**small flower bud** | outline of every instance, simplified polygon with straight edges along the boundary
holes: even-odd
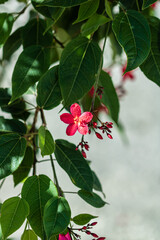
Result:
[[[96,128],[97,128],[97,123],[95,122],[93,122],[93,127]]]
[[[97,224],[97,223],[98,222],[94,222],[89,225],[94,226]]]
[[[107,239],[105,237],[101,237],[96,240],[102,240]]]
[[[78,148],[77,146],[75,150],[76,150],[77,152]]]
[[[94,233],[91,233],[91,234],[93,237],[98,238],[98,235]]]
[[[90,231],[86,231],[86,234],[91,235],[91,232]]]
[[[86,154],[83,149],[81,152],[84,158],[87,158]]]
[[[97,132],[94,133],[96,134],[97,138],[102,139],[104,138],[101,136],[102,135]]]
[[[113,137],[109,134],[107,134],[108,138],[113,139]]]
[[[88,228],[85,226],[84,225],[82,229],[85,230]]]
[[[88,133],[91,134],[91,130],[89,129]]]
[[[86,144],[84,146],[87,151],[89,151],[89,146],[90,145]]]

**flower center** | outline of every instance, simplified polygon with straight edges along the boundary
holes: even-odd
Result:
[[[80,120],[78,116],[77,115],[74,119],[74,123],[77,124],[81,121]]]

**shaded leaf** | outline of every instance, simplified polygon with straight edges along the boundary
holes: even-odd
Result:
[[[13,16],[10,14],[4,13],[0,13],[0,37],[1,35],[0,40],[0,47],[2,47],[6,41],[9,36],[12,29],[13,24],[14,20]]]
[[[43,175],[38,175],[40,176],[33,176],[28,178],[25,182],[22,189],[22,198],[24,198],[28,203],[30,207],[30,213],[28,216],[28,220],[31,226],[34,231],[39,237],[43,239],[45,236],[43,221],[44,207],[48,200],[53,197],[57,197],[58,195],[57,189],[53,183],[47,176]]]
[[[144,9],[149,7],[151,5],[157,1],[158,0],[143,0],[142,10],[144,10]]]
[[[14,133],[10,133],[6,134],[0,135],[0,150],[1,154],[0,159],[0,179],[1,179],[9,175],[15,171],[18,168],[22,161],[23,160],[26,148],[26,140],[19,135]]]
[[[8,60],[10,60],[11,57],[14,52],[21,46],[22,42],[21,33],[22,27],[19,28],[9,36],[9,37],[5,43],[3,47],[3,59]]]
[[[45,128],[44,126],[41,126],[38,131],[39,144],[41,151],[42,156],[49,155],[51,155],[54,151],[55,146],[54,145],[54,141],[52,136],[50,132],[46,129]]]
[[[62,53],[59,70],[59,80],[61,91],[65,106],[69,106],[71,104],[75,102],[79,99],[87,92],[88,92],[93,85],[95,81],[95,76],[98,70],[101,55],[101,51],[99,47],[95,42],[91,41],[86,38],[82,37],[78,37],[71,41],[65,48]]]
[[[79,225],[84,225],[88,223],[88,221],[89,223],[91,219],[97,218],[97,216],[95,216],[88,214],[80,214],[76,216],[71,220],[76,224]]]
[[[21,134],[25,134],[27,130],[26,126],[20,121],[19,121],[15,119],[6,119],[2,117],[0,117],[0,132],[16,132]]]
[[[70,222],[71,215],[71,211],[68,203],[66,199],[62,197],[53,197],[55,198],[51,198],[46,204],[44,210],[44,226],[46,234],[49,240],[53,235],[54,235],[58,234],[65,230],[69,224]]]
[[[37,102],[38,106],[39,106],[45,109],[45,110],[49,110],[59,105],[61,100],[62,100],[60,88],[58,80],[58,66],[56,66],[47,71],[41,78],[37,86]]]
[[[143,15],[138,12],[133,10],[128,10],[130,11],[120,13],[114,20],[113,23],[112,27],[118,41],[123,48],[126,53],[128,61],[127,63],[127,67],[125,71],[125,73],[134,69],[143,63],[144,61],[147,57],[149,53],[150,49],[150,37],[151,39],[150,29],[147,21]]]
[[[34,153],[31,147],[29,146],[27,146],[24,158],[22,162],[16,171],[14,172],[13,173],[14,186],[15,186],[24,180],[28,175],[32,166],[34,158]]]
[[[48,62],[45,61],[45,53],[41,46],[31,46],[27,48],[20,54],[20,55],[15,66],[12,78],[12,94],[11,103],[27,91],[29,88],[31,86],[37,81],[39,80],[41,76],[48,68],[49,67]]]
[[[105,0],[105,9],[108,16],[113,20],[112,10],[111,6],[112,6],[110,1],[109,0]]]
[[[80,6],[78,14],[78,17],[74,23],[77,23],[82,21],[85,20],[90,17],[97,11],[99,4],[99,0],[90,0],[92,1],[87,1],[87,2],[81,5]]]
[[[108,73],[101,71],[100,76],[100,84],[104,87],[103,92],[101,100],[103,104],[107,106],[110,115],[115,122],[118,123],[119,107],[119,102],[118,97],[113,84],[112,81],[112,80]]]
[[[86,23],[82,25],[81,31],[83,36],[87,36],[93,33],[102,25],[106,23],[111,21],[111,19],[106,17],[102,15],[96,14],[94,14]]]
[[[25,230],[22,236],[21,235],[21,240],[38,240],[38,239],[36,235],[33,231],[29,229],[30,230]]]
[[[93,187],[93,179],[91,170],[88,164],[80,152],[75,150],[76,148],[76,146],[75,145],[68,142],[69,141],[61,140],[56,140],[55,143],[55,154],[57,161],[61,167],[65,170],[71,179],[72,181],[76,186],[86,190],[91,191]]]
[[[17,230],[18,230],[23,223],[26,217],[28,216],[29,212],[29,207],[26,201],[25,200],[18,197],[13,197],[8,199],[3,203],[1,211],[1,223],[2,231],[4,238],[8,237],[10,235]]]
[[[37,6],[41,6],[41,5],[53,7],[70,7],[82,4],[83,3],[89,1],[87,0],[45,0],[43,1],[39,0],[35,0],[35,1],[37,4]]]
[[[33,45],[38,45],[42,46],[47,47],[51,46],[53,40],[53,36],[51,28],[50,28],[45,32],[46,28],[47,26],[46,22],[45,20],[36,18],[37,19],[33,19],[26,24],[23,28],[22,35],[23,43],[23,47],[26,48]],[[44,31],[45,33],[44,35]]]
[[[151,42],[151,49],[149,54],[147,58],[144,62],[140,67],[140,68],[146,76],[149,79],[154,82],[159,86],[160,86],[160,21],[158,18],[154,17],[149,17],[148,19],[150,27],[152,39]]]
[[[100,181],[97,176],[95,172],[93,171],[92,170],[93,180],[93,188],[97,191],[99,191],[103,193],[102,185],[101,185]]]
[[[100,196],[92,192],[88,192],[84,190],[79,190],[78,193],[79,196],[85,201],[89,204],[93,206],[93,207],[100,208],[102,207],[107,203],[103,201]]]

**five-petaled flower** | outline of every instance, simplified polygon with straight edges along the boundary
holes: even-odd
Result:
[[[77,130],[78,130],[80,134],[85,135],[87,134],[89,130],[88,129],[88,123],[92,120],[93,116],[91,112],[85,112],[81,114],[81,107],[76,103],[75,103],[71,105],[70,110],[71,114],[69,113],[64,113],[61,115],[60,116],[61,121],[62,121],[67,124],[69,124],[66,130],[66,134],[69,136],[71,136],[75,134]]]
[[[68,232],[66,235],[62,234],[59,234],[59,236],[58,240],[71,240],[71,238]]]

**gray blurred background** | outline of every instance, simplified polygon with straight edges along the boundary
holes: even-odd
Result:
[[[113,130],[113,140],[108,139],[100,140],[93,136],[86,137],[90,145],[90,150],[87,155],[88,159],[92,160],[92,169],[96,172],[100,179],[106,196],[106,201],[111,204],[100,209],[96,209],[86,203],[75,194],[66,194],[66,197],[70,204],[72,209],[72,217],[80,213],[88,213],[99,216],[97,226],[94,227],[94,232],[100,236],[104,236],[108,240],[160,240],[160,143],[160,91],[158,86],[146,79],[141,71],[137,69],[134,73],[136,77],[135,81],[126,81],[125,88],[127,93],[120,102],[120,122],[124,125],[125,132],[123,136],[115,126]],[[58,113],[60,106],[50,111],[45,111],[48,129],[52,132],[54,139],[63,138],[76,144],[79,143],[81,136],[77,133],[74,137],[69,137],[65,135],[66,125],[60,121]],[[5,182],[0,194],[0,201],[2,202],[6,199],[17,195],[20,193],[22,185],[18,185],[15,189],[13,185],[12,177],[10,175]],[[74,187],[66,173],[56,164],[57,171],[60,184],[65,191],[76,191],[79,189]],[[0,76],[4,75],[1,87],[10,87],[11,77],[15,62],[19,54],[15,54],[5,73],[4,73],[0,65]],[[53,179],[51,166],[49,162],[38,164],[38,174],[46,174]],[[13,0],[8,3],[10,4],[0,8],[0,12],[7,11],[9,6],[11,12],[17,11],[17,3]],[[112,71],[113,79],[116,85],[120,78],[121,72],[117,65]],[[17,232],[10,236],[17,240],[19,240],[24,229],[24,225]],[[18,19],[17,26],[25,24],[28,15],[24,15]],[[104,67],[109,66],[108,50],[106,47],[105,56]],[[109,119],[104,113],[100,116],[104,121]],[[89,239],[86,235],[82,235],[82,240]],[[159,11],[160,5],[155,13],[160,16]]]

